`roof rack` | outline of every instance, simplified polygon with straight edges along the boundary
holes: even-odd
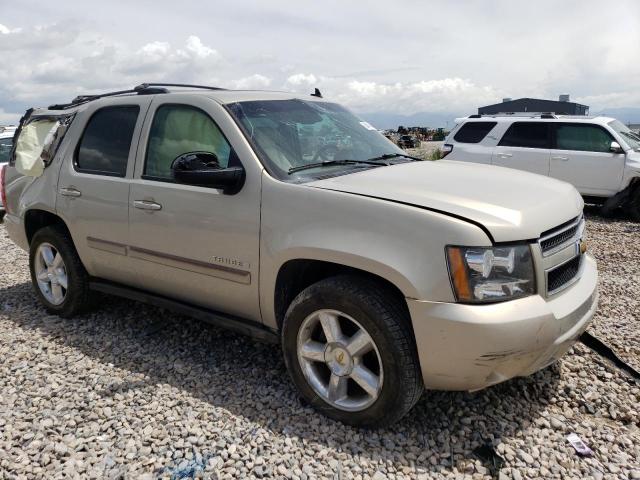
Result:
[[[225,90],[224,88],[208,86],[171,83],[143,83],[128,90],[123,90],[93,95],[80,95],[73,99],[70,103],[62,104],[55,104],[48,107],[49,110],[63,110],[77,106],[101,98],[126,94],[148,95],[169,93],[168,89],[162,87],[183,87],[204,89],[213,90]]]
[[[198,85],[189,84],[173,83],[143,83],[135,87],[135,89],[147,89],[150,87],[178,87],[195,88],[211,90],[228,90],[221,87]]]
[[[476,114],[470,115],[466,118],[486,118],[509,117],[535,118],[550,119],[554,119],[558,118],[554,113],[548,112],[501,112],[503,113],[491,114]]]

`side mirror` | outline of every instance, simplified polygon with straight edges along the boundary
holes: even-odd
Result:
[[[619,143],[615,141],[612,141],[610,147],[610,152],[618,154],[623,153],[624,153],[624,151]]]
[[[245,172],[243,168],[239,166],[224,168],[220,167],[217,156],[209,152],[189,152],[179,156],[172,162],[171,169],[176,182],[184,184],[209,187],[223,190],[223,194],[236,194],[242,187],[245,180]]]

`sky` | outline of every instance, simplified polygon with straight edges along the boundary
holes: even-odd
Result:
[[[505,97],[554,98],[568,92],[572,100],[589,105],[592,112],[624,107],[640,108],[640,1],[548,0],[365,1],[327,0],[320,2],[273,0],[266,2],[231,1],[155,0],[114,1],[66,0],[57,2],[0,0],[0,124],[16,122],[26,108],[68,101],[79,94],[130,88],[142,82],[188,82],[232,88],[284,90],[305,93],[318,86],[326,99],[342,103],[358,113],[397,116],[429,113],[448,119],[477,112],[477,107],[498,102]]]

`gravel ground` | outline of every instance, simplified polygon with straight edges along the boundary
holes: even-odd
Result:
[[[236,478],[240,477],[309,479],[314,478],[490,478],[488,467],[474,456],[473,449],[488,442],[506,461],[498,475],[499,479],[546,478],[640,478],[640,385],[580,344],[556,365],[529,378],[516,379],[477,393],[427,392],[407,418],[387,430],[363,432],[326,419],[300,403],[287,375],[277,347],[265,345],[156,308],[105,296],[97,312],[69,320],[47,315],[34,299],[28,277],[27,256],[11,243],[0,225],[0,435],[0,478]],[[601,304],[591,332],[613,347],[627,362],[640,369],[639,300],[640,257],[635,240],[640,239],[640,226],[621,219],[605,220],[590,213],[588,224],[590,247],[598,258],[601,274]],[[592,458],[579,458],[565,439],[569,432],[577,432],[596,453]]]

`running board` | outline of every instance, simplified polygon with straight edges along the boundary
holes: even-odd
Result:
[[[206,322],[215,326],[243,334],[267,343],[279,344],[279,336],[277,332],[259,323],[238,317],[199,307],[141,290],[98,279],[92,279],[89,284],[91,289],[100,292],[121,297],[166,309],[181,314]]]

